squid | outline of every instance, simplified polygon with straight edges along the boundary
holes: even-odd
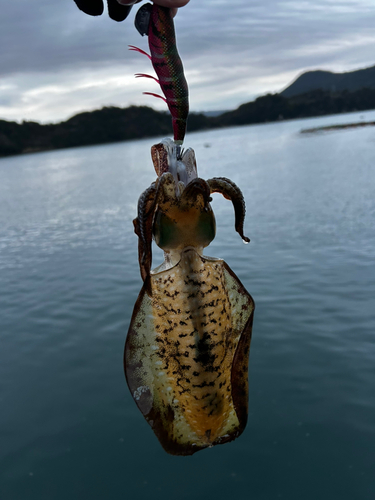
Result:
[[[242,193],[235,183],[224,177],[213,178],[206,181],[198,177],[194,151],[190,148],[184,151],[172,139],[165,139],[151,148],[151,156],[158,179],[139,197],[137,218],[133,221],[135,232],[138,237],[138,256],[143,285],[134,308],[125,345],[124,358],[125,376],[134,401],[166,451],[173,455],[191,455],[198,451],[234,440],[245,430],[248,412],[248,363],[255,302],[235,274],[223,260],[203,255],[203,251],[215,237],[216,228],[214,214],[210,204],[212,193],[220,193],[233,204],[235,215],[235,229],[246,243],[250,241],[243,233],[245,205]],[[164,252],[164,262],[152,270],[152,239]]]

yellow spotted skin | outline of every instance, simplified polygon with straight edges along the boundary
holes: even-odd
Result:
[[[147,283],[143,288],[138,299],[130,326],[125,353],[126,376],[135,401],[154,430],[165,449],[170,453],[184,455],[191,454],[203,448],[232,440],[242,432],[246,424],[247,412],[247,371],[254,303],[238,279],[223,261],[200,256],[193,247],[182,251],[180,260],[173,268],[150,275],[152,296],[146,292]]]

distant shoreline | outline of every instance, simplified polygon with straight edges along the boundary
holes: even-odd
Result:
[[[127,108],[107,107],[90,112],[83,112],[61,123],[42,125],[36,122],[26,121],[20,123],[0,120],[0,157],[36,152],[48,151],[68,148],[113,143],[144,138],[170,135],[172,131],[171,118],[167,112],[161,112],[145,106],[132,106]],[[229,127],[326,116],[346,113],[375,110],[375,89],[364,88],[353,92],[345,91],[335,92],[318,89],[304,94],[288,97],[278,94],[269,94],[259,97],[254,101],[243,104],[234,110],[225,112],[216,116],[208,116],[202,113],[190,113],[188,120],[188,132],[194,132]],[[366,126],[362,123],[333,126],[331,128],[346,128],[356,126]]]
[[[324,131],[339,130],[343,129],[356,128],[371,126],[375,126],[375,121],[370,121],[372,122],[358,122],[352,123],[338,124],[311,128],[303,129],[299,132],[304,133],[314,133]]]

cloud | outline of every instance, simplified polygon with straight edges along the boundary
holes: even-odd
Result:
[[[375,7],[372,0],[251,0],[204,0],[192,0],[179,13],[175,20],[179,48],[189,83],[192,109],[224,109],[234,107],[268,91],[279,91],[304,70],[320,68],[336,71],[346,71],[375,64],[375,34]],[[109,105],[143,104],[165,109],[163,103],[141,94],[145,90],[158,91],[156,84],[145,80],[133,80],[133,72],[153,72],[148,59],[126,49],[129,44],[137,45],[147,50],[147,37],[140,38],[133,25],[135,8],[125,22],[119,23],[110,20],[106,14],[97,18],[88,16],[78,10],[73,0],[54,2],[48,0],[21,1],[4,3],[0,25],[0,42],[3,49],[0,54],[0,116],[9,119],[34,119],[46,122],[64,119],[78,111]]]

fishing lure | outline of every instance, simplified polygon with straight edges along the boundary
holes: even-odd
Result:
[[[243,433],[247,420],[248,392],[248,363],[254,308],[254,301],[234,273],[223,260],[204,256],[203,251],[215,237],[215,219],[210,203],[212,193],[219,192],[233,203],[235,214],[235,228],[245,242],[250,241],[243,233],[245,203],[240,189],[228,178],[214,178],[206,181],[198,177],[194,152],[190,147],[179,158],[178,147],[170,138],[152,147],[151,151],[157,179],[141,196],[138,203],[138,216],[134,221],[135,231],[139,239],[139,264],[144,283],[135,305],[125,346],[124,359],[125,375],[132,395],[138,407],[154,431],[165,450],[173,455],[190,455],[205,448],[231,441]],[[164,250],[165,261],[151,272],[152,258],[151,247],[152,239]]]
[[[173,18],[171,9],[153,4],[146,4],[141,7],[137,13],[135,21],[135,25],[139,32],[143,35],[147,34],[150,51],[151,56],[142,50],[131,45],[129,49],[137,51],[148,56],[151,61],[157,75],[158,79],[146,74],[136,74],[136,77],[145,77],[154,79],[159,83],[165,97],[149,92],[144,93],[163,99],[167,104],[172,117],[172,123],[175,143],[182,146],[186,131],[186,126],[189,109],[189,99],[188,86],[184,74],[183,65],[177,50]]]

